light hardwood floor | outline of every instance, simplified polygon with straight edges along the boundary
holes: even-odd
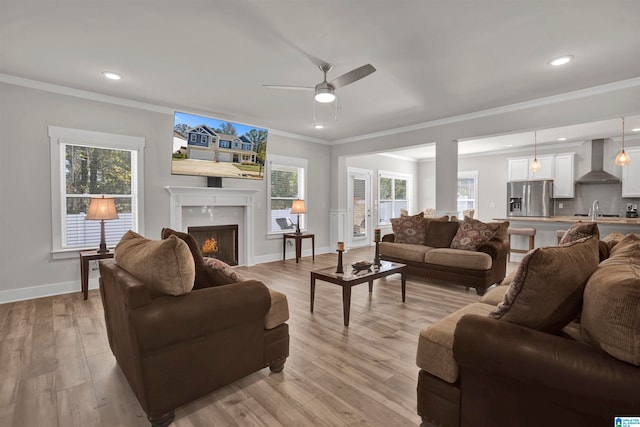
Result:
[[[317,282],[314,314],[309,312],[309,270],[336,265],[336,254],[317,255],[315,262],[306,256],[296,265],[295,259],[237,268],[247,278],[256,278],[287,295],[290,309],[290,355],[282,373],[274,374],[264,369],[177,410],[174,426],[415,426],[421,424],[416,412],[416,389],[418,369],[415,360],[419,330],[478,298],[474,291],[459,286],[428,283],[424,280],[409,276],[406,303],[401,302],[399,274],[375,281],[373,293],[369,295],[366,283],[353,287],[350,326],[345,328],[342,322],[341,287],[321,281]],[[0,426],[32,427],[41,426],[149,426],[145,416],[118,367],[108,345],[99,291],[92,289],[86,302],[79,293],[0,305]],[[345,266],[360,259],[373,257],[373,248],[353,250],[345,254]]]

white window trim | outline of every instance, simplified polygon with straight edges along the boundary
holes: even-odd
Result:
[[[62,187],[65,182],[65,161],[64,144],[69,144],[100,148],[128,150],[137,152],[137,187],[132,191],[136,191],[138,212],[135,225],[139,233],[144,234],[144,200],[143,196],[144,182],[144,156],[145,138],[68,128],[48,126],[48,134],[50,141],[51,166],[52,224],[52,259],[60,259],[77,257],[79,251],[92,248],[64,248],[62,242],[63,238],[62,213],[62,207],[64,203]]]
[[[384,178],[403,179],[407,181],[407,210],[411,213],[413,210],[413,181],[414,177],[413,174],[407,174],[399,172],[380,170],[378,170],[377,185],[377,199],[376,204],[378,208],[376,213],[377,217],[377,227],[388,227],[392,224],[388,223],[380,223],[379,207],[381,199],[380,196],[380,179]]]
[[[266,164],[268,169],[266,172],[267,190],[267,213],[266,217],[267,223],[267,238],[279,238],[288,231],[283,230],[275,231],[271,231],[271,170],[272,164],[291,167],[300,168],[304,170],[302,178],[302,184],[301,199],[305,200],[306,211],[309,212],[309,202],[306,198],[307,191],[308,171],[308,159],[285,156],[271,154],[267,154]],[[300,231],[306,231],[306,227],[308,223],[305,217],[304,226]]]
[[[478,218],[479,195],[478,192],[478,180],[479,170],[475,170],[471,171],[462,171],[458,172],[457,179],[474,178],[474,193],[476,196],[474,200],[475,201],[474,208],[475,209],[474,216],[476,218]],[[456,210],[457,208],[457,202],[458,198],[456,196]],[[457,185],[456,188],[457,190]],[[459,218],[462,219],[464,218]]]

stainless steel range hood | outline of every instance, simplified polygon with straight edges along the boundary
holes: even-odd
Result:
[[[591,170],[576,181],[576,183],[583,184],[611,184],[620,183],[620,179],[617,177],[603,170],[604,146],[605,139],[595,139],[591,141]]]

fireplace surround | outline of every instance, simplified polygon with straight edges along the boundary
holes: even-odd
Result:
[[[238,221],[238,265],[254,265],[252,236],[254,236],[254,197],[257,190],[247,189],[165,186],[165,190],[170,194],[170,228],[188,233],[188,226],[199,226],[210,225],[215,226],[228,224],[228,220],[216,212],[222,212],[227,208],[234,208],[241,209],[242,213]],[[189,224],[183,213],[184,208],[196,208],[207,211],[207,217],[197,224]]]

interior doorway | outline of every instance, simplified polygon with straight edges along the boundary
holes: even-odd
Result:
[[[371,235],[372,231],[371,216],[372,207],[371,194],[371,183],[372,171],[370,170],[355,168],[348,168],[349,181],[348,188],[348,197],[347,228],[350,239],[348,247],[356,247],[367,246],[371,244],[372,239]]]

